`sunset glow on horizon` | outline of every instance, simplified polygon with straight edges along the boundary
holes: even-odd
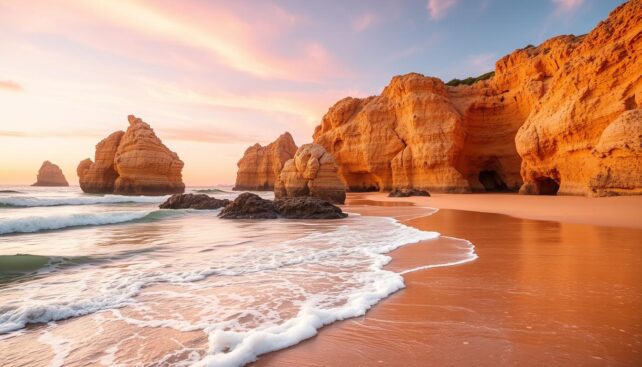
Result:
[[[379,93],[394,75],[415,72],[448,79],[475,76],[494,69],[494,61],[515,49],[541,42],[555,34],[586,33],[622,1],[576,0],[549,0],[526,5],[504,0],[467,1],[463,0],[372,1],[338,2],[331,6],[324,2],[274,1],[261,2],[241,1],[85,1],[81,0],[37,1],[0,0],[0,156],[0,184],[33,184],[37,170],[45,159],[60,165],[70,184],[77,185],[76,166],[84,158],[94,159],[94,145],[114,131],[127,129],[127,115],[134,114],[150,124],[162,141],[186,163],[182,174],[187,185],[232,184],[236,174],[236,164],[247,147],[257,142],[265,145],[288,130],[298,145],[310,142],[314,129],[330,106],[345,96],[362,97]]]

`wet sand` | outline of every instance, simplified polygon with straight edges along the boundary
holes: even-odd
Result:
[[[458,195],[461,199],[449,195],[432,198],[389,199],[380,194],[352,194],[346,209],[371,215],[391,215],[415,227],[469,240],[476,245],[477,260],[461,265],[424,270],[404,275],[406,288],[378,304],[363,317],[339,322],[322,329],[317,336],[293,347],[261,357],[255,366],[370,366],[379,365],[402,366],[627,366],[642,365],[642,208],[639,198],[621,198],[591,199],[576,197],[536,197],[544,201],[510,195]],[[387,268],[393,270],[406,269],[431,256],[432,249],[447,244],[448,237],[438,241],[408,245],[392,253],[393,260]],[[445,209],[429,216],[419,206],[465,206],[466,199],[477,212]],[[524,219],[516,216],[546,217],[545,208],[551,221]],[[394,201],[413,202],[418,206],[394,205]],[[385,206],[374,206],[378,201],[386,201]],[[507,213],[513,216],[478,211]]]

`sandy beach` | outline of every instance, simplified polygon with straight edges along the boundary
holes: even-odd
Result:
[[[408,225],[471,241],[479,258],[467,264],[412,272],[404,275],[406,287],[375,306],[363,317],[342,321],[322,329],[317,336],[296,346],[261,357],[255,366],[371,366],[375,365],[446,366],[546,365],[551,366],[633,366],[642,363],[642,257],[642,198],[529,197],[513,195],[436,195],[430,198],[389,199],[383,194],[350,194],[346,210],[370,215],[391,215]],[[386,268],[393,270],[407,269],[429,257],[437,247],[448,245],[449,238],[406,246],[391,253],[393,260]],[[428,207],[442,208],[433,215]]]

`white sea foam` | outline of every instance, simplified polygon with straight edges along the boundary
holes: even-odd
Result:
[[[73,227],[95,225],[102,225],[120,223],[141,219],[155,212],[161,212],[159,211],[119,211],[96,213],[81,213],[63,214],[44,216],[30,216],[4,219],[0,219],[0,235],[4,234],[19,233],[29,233],[47,230],[53,230]]]
[[[102,196],[88,196],[66,197],[44,197],[20,196],[0,197],[0,206],[17,207],[42,207],[53,206],[76,205],[116,204],[121,203],[161,203],[166,200],[169,196],[133,196],[111,195],[106,195]]]

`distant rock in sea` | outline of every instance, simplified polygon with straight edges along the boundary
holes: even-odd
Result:
[[[81,161],[77,169],[81,188],[84,192],[93,193],[110,193],[126,195],[161,195],[177,193],[183,193],[185,188],[181,172],[184,164],[179,158],[177,154],[167,148],[155,134],[150,126],[139,118],[128,116],[129,126],[126,132],[118,131],[113,133],[96,145],[95,162],[88,159]]]
[[[315,197],[342,205],[345,201],[345,185],[338,175],[338,168],[331,154],[327,152],[323,146],[316,144],[305,144],[298,149],[293,159],[288,160],[285,164],[280,174],[275,186],[275,197],[278,199],[283,198],[304,197],[308,196]]]
[[[255,194],[246,192],[240,195],[219,213],[219,217],[226,219],[275,219],[280,217],[290,219],[339,219],[347,217],[347,214],[342,212],[340,208],[327,201],[318,198],[310,197],[304,197],[280,199],[273,201],[264,199]]]
[[[642,156],[640,152],[642,93],[640,78],[642,66],[642,1],[629,1],[616,9],[590,33],[581,36],[565,35],[552,38],[537,46],[527,46],[499,59],[493,72],[469,81],[452,81],[446,84],[438,79],[414,73],[394,77],[380,95],[366,98],[344,98],[330,108],[314,132],[314,142],[323,146],[331,153],[350,191],[383,191],[398,187],[410,187],[437,192],[514,191],[530,194],[575,194],[595,196],[642,194]]]
[[[224,207],[231,202],[227,199],[217,199],[204,194],[188,194],[175,194],[170,197],[158,207],[164,209],[196,209],[200,210],[217,209]]]
[[[297,147],[290,133],[286,132],[274,141],[265,147],[258,144],[249,147],[237,164],[238,168],[236,182],[233,190],[273,191],[276,180],[285,162],[293,157],[297,150]]]
[[[52,163],[49,161],[44,161],[39,170],[37,176],[37,181],[30,186],[69,186],[69,185],[61,169],[57,165]]]

